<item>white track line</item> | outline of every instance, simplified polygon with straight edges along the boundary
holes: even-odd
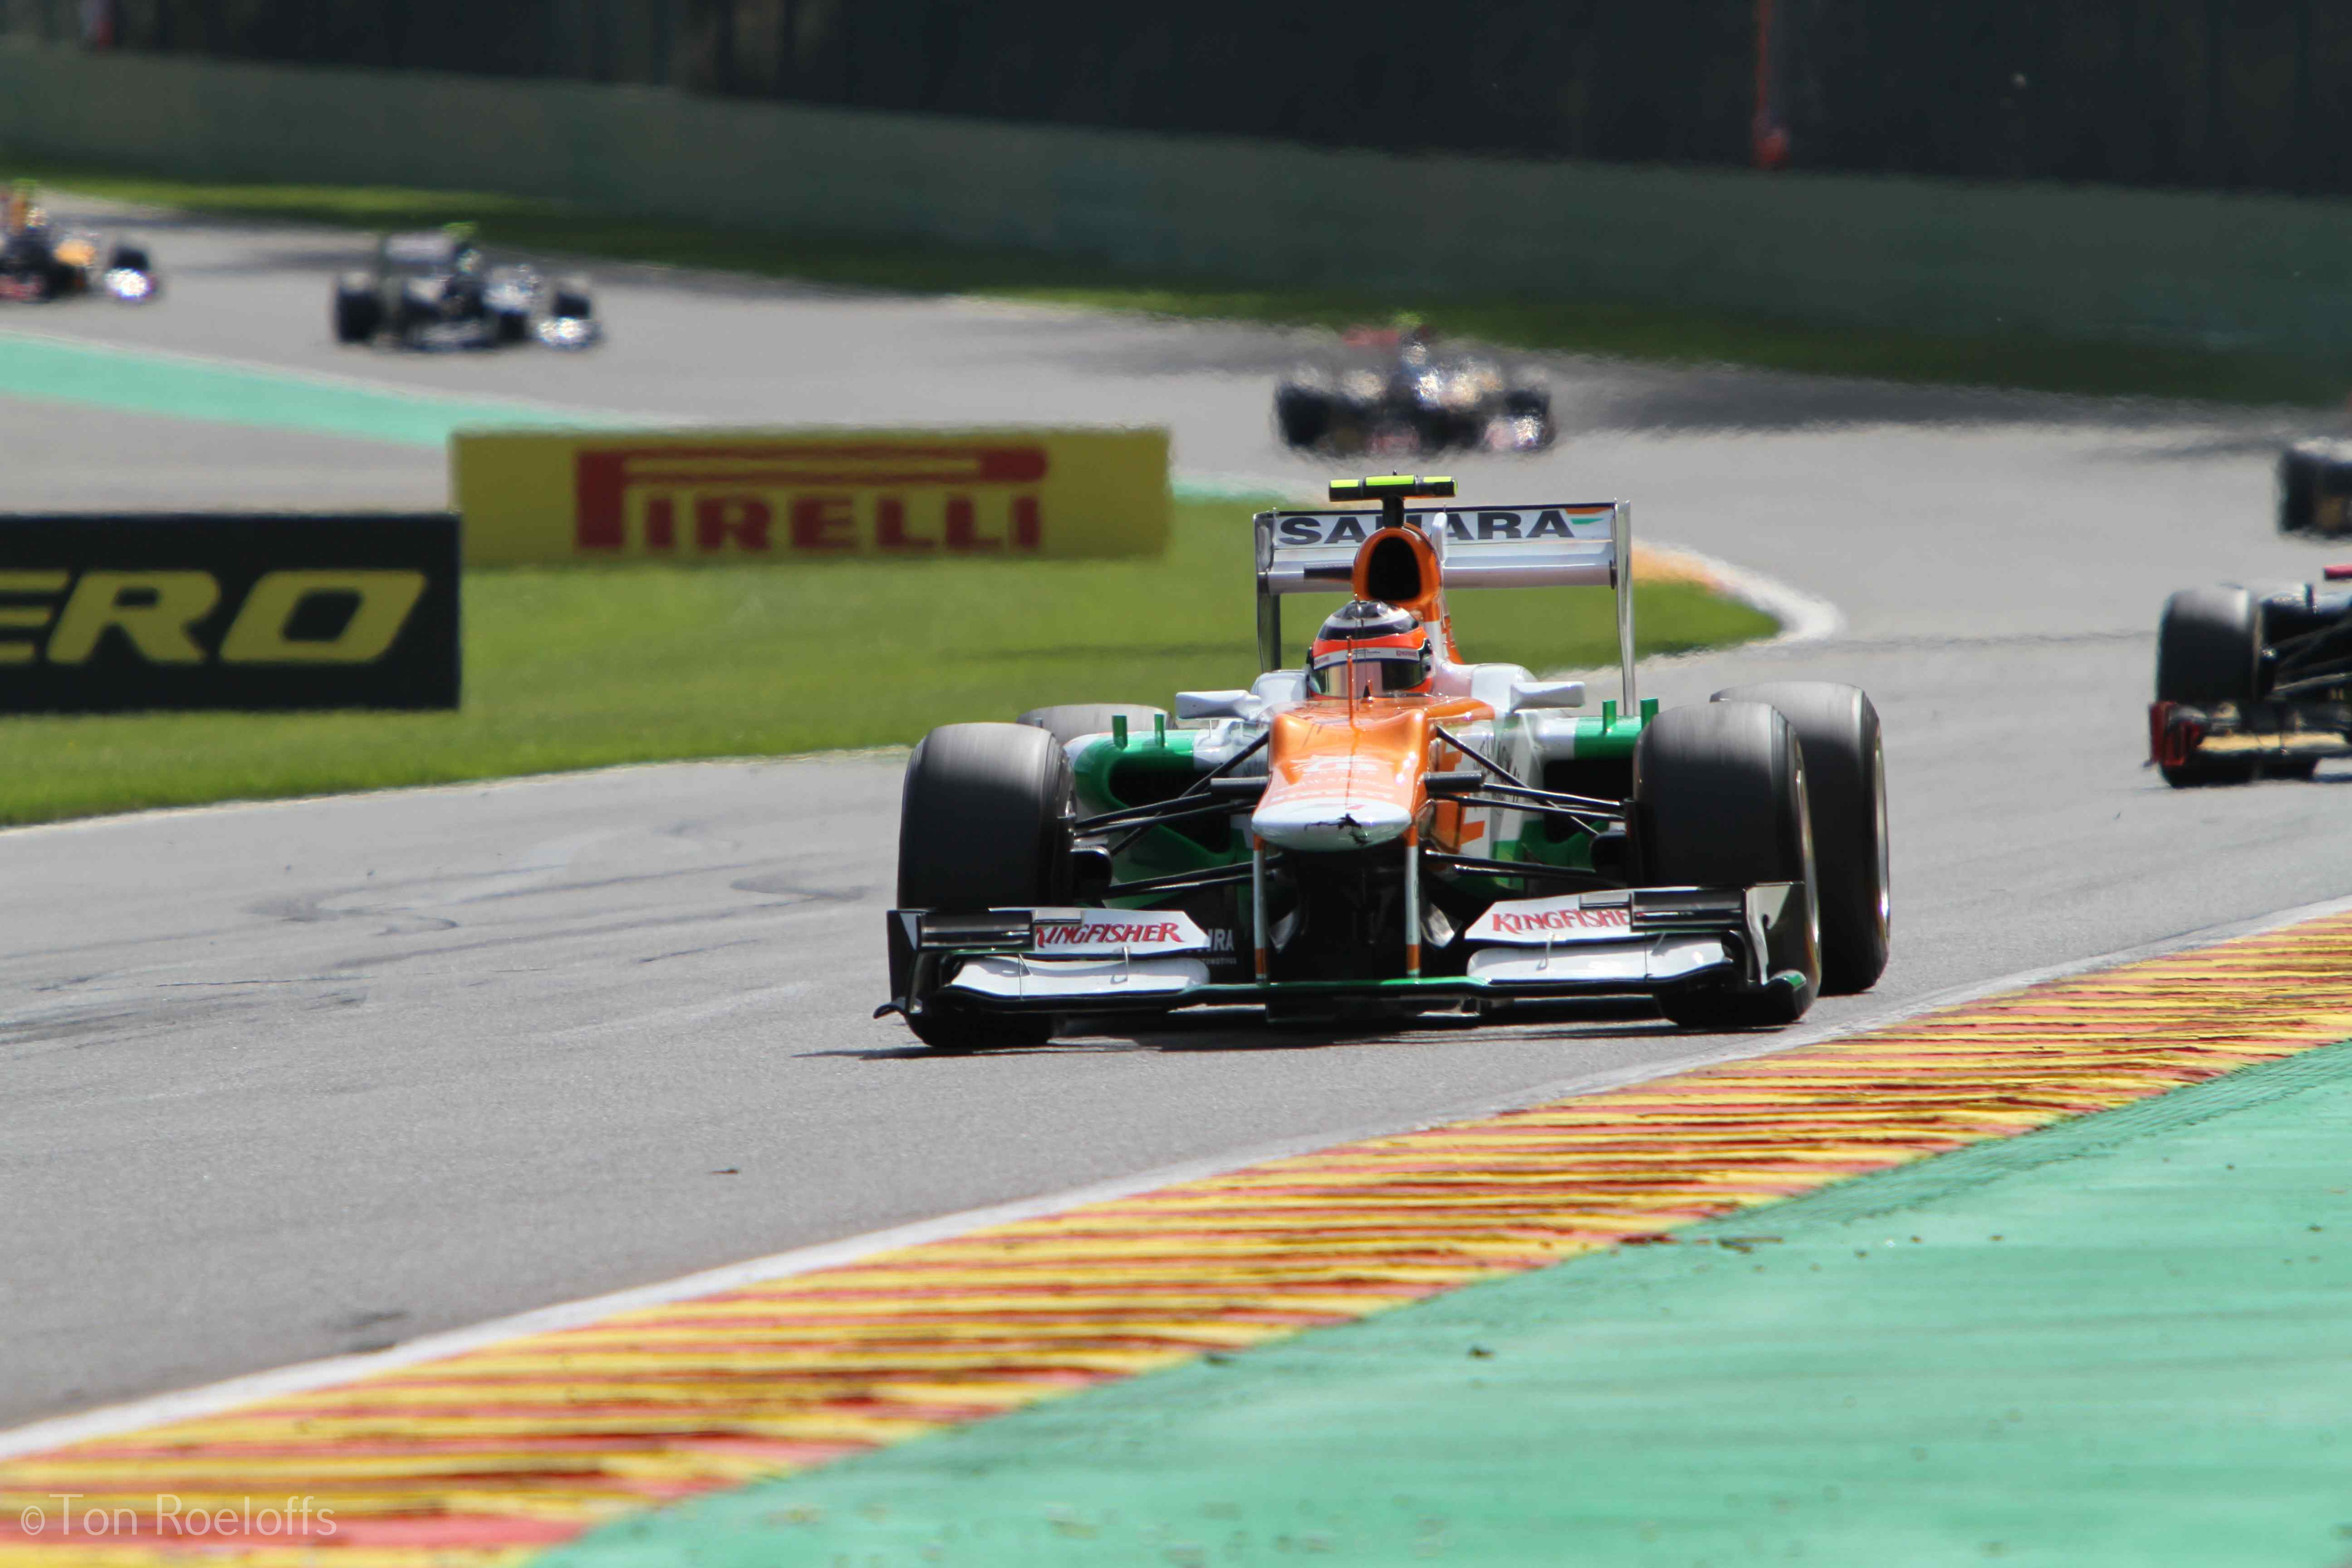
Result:
[[[1046,1195],[967,1211],[741,1262],[634,1289],[543,1308],[366,1352],[310,1362],[36,1423],[0,1435],[0,1460],[226,1411],[268,1399],[304,1393],[488,1347],[518,1337],[580,1327],[622,1312],[655,1307],[854,1262],[878,1253],[959,1237],[974,1230],[1065,1213],[1074,1208],[1223,1173],[1263,1162],[1664,1078],[1710,1065],[1766,1056],[1898,1023],[1919,1015],[2055,979],[2352,911],[2352,899],[2341,899],[2179,933],[2145,944],[1956,987],[1841,1026],[1758,1037],[1665,1061],[1559,1080],[1494,1101],[1461,1106],[1419,1120],[1313,1135],[1173,1165]]]
[[[1645,546],[1662,563],[1685,566],[1729,597],[1773,617],[1781,626],[1779,634],[1764,642],[1744,645],[1751,649],[1823,640],[1839,635],[1847,624],[1842,611],[1832,604],[1770,576],[1706,553],[1669,543]]]

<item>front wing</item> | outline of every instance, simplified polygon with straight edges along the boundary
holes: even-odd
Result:
[[[1498,903],[1455,941],[1465,950],[1459,973],[1370,980],[1298,978],[1220,982],[1212,978],[1213,938],[1179,913],[1006,908],[971,916],[893,910],[887,916],[893,997],[883,1010],[913,1014],[942,1004],[981,1011],[1099,1013],[1303,1001],[1381,1004],[1406,1009],[1453,1002],[1654,994],[1696,984],[1757,988],[1771,982],[1769,932],[1783,918],[1803,918],[1803,897],[1795,883],[1769,883],[1745,889],[1664,888],[1626,889]],[[1109,933],[1099,941],[1070,940],[1071,931]]]
[[[2352,707],[2336,701],[2262,701],[2246,704],[2219,704],[2209,707],[2169,701],[2156,701],[2149,710],[2150,762],[2167,767],[2180,767],[2198,763],[2291,763],[2352,755]]]

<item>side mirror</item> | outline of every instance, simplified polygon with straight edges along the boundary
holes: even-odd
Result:
[[[1245,689],[1214,690],[1177,692],[1174,700],[1176,717],[1181,720],[1231,718],[1247,720],[1258,717],[1265,707],[1263,700]]]
[[[1582,707],[1586,698],[1586,687],[1583,681],[1556,681],[1514,682],[1511,689],[1512,705],[1515,710],[1573,709]]]

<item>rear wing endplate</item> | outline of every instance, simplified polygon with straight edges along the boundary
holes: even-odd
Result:
[[[1412,510],[1403,520],[1429,540],[1437,556],[1444,588],[1578,586],[1609,587],[1614,592],[1624,712],[1636,713],[1631,584],[1632,505],[1623,501]],[[1255,523],[1259,658],[1262,672],[1282,664],[1280,598],[1290,594],[1349,592],[1358,550],[1381,524],[1381,508],[1375,505],[1256,513]]]

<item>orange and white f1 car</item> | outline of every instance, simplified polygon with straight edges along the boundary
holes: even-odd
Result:
[[[1255,520],[1261,675],[1249,689],[1179,692],[1172,712],[1109,704],[1040,710],[1013,723],[958,723],[933,730],[912,754],[904,783],[897,905],[887,919],[892,1011],[934,1048],[1039,1045],[1074,1016],[1239,1005],[1277,1019],[1368,1022],[1433,1011],[1502,1011],[1528,1003],[1602,994],[1650,994],[1677,1025],[1707,1029],[1780,1026],[1801,1017],[1818,993],[1867,990],[1887,963],[1890,902],[1885,783],[1878,718],[1867,696],[1850,686],[1795,681],[1733,689],[1704,705],[1661,711],[1635,696],[1628,503],[1453,507],[1453,481],[1391,477],[1333,484],[1334,510],[1264,512]],[[1593,586],[1615,591],[1622,697],[1582,717],[1583,683],[1538,679],[1521,666],[1465,662],[1452,635],[1446,592],[1475,587]],[[1353,598],[1323,624],[1302,667],[1282,667],[1282,597],[1337,590]]]

